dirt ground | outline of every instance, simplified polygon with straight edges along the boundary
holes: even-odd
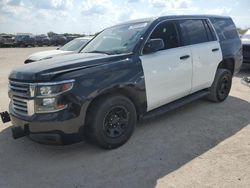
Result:
[[[0,187],[22,187],[26,188],[43,187],[77,188],[84,187],[146,188],[159,187],[235,187],[250,187],[250,88],[241,84],[240,80],[243,75],[250,75],[250,68],[247,67],[234,77],[232,89],[229,97],[225,102],[217,104],[201,100],[189,104],[155,119],[140,123],[137,127],[131,139],[123,147],[110,151],[103,150],[86,143],[81,143],[69,146],[51,146],[38,144],[25,137],[17,140],[12,139],[10,129],[10,123],[6,124],[0,123]],[[15,67],[22,66],[26,57],[33,52],[52,49],[56,47],[42,48],[0,48],[0,112],[7,109],[9,100],[7,95],[8,85],[8,73]]]

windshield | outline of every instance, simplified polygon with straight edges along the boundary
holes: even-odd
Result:
[[[88,41],[87,39],[75,39],[71,41],[66,44],[60,48],[60,50],[69,51],[76,51],[80,50],[80,48],[84,46]]]
[[[109,28],[103,31],[92,40],[81,52],[88,53],[101,53],[112,54],[127,53],[132,52],[137,42],[141,37],[145,31],[147,26],[148,26],[148,22],[144,22],[140,23],[137,23],[120,25]]]

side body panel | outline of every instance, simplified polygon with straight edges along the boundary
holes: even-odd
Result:
[[[211,22],[219,38],[220,45],[222,50],[223,60],[229,60],[233,65],[234,69],[234,73],[236,73],[240,70],[242,63],[243,59],[242,52],[242,43],[240,39],[235,25],[233,21],[230,17],[221,18],[217,17],[212,17],[212,16],[208,18]]]
[[[239,72],[240,68],[241,68],[243,59],[242,50],[242,44],[240,39],[232,39],[230,40],[220,41],[221,48],[222,50],[223,58],[224,60],[228,59],[232,59],[234,62],[234,73],[235,73]]]
[[[159,51],[155,53],[150,54],[141,56],[142,65],[144,73],[146,89],[147,103],[147,111],[149,111],[170,102],[189,94],[191,89],[192,64],[191,52],[189,47],[181,47],[165,50]],[[189,55],[189,58],[181,60],[179,57]]]
[[[197,91],[203,89],[210,87],[213,83],[216,71],[219,64],[222,60],[222,55],[220,45],[218,41],[211,41],[213,42],[208,42],[199,44],[191,45],[190,47],[192,52],[193,62],[193,66],[192,87],[192,93]]]

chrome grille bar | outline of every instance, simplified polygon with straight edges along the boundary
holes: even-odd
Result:
[[[30,116],[34,114],[34,100],[29,98],[34,96],[34,93],[35,87],[33,84],[25,83],[21,82],[9,81],[9,88],[11,95],[11,100],[12,108],[15,112],[19,114],[26,115]]]

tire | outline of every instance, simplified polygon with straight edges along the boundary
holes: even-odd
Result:
[[[134,105],[127,97],[120,95],[111,95],[113,96],[108,96],[98,99],[93,105],[90,110],[87,117],[88,119],[87,124],[88,130],[88,134],[95,142],[99,147],[106,149],[113,149],[118,147],[122,145],[127,142],[127,141],[131,136],[133,132],[137,119],[136,110]]]
[[[225,69],[218,69],[216,73],[214,81],[210,89],[210,93],[208,97],[208,101],[209,100],[213,102],[221,102],[225,100],[228,96],[231,88],[232,82],[232,74],[229,70]]]

